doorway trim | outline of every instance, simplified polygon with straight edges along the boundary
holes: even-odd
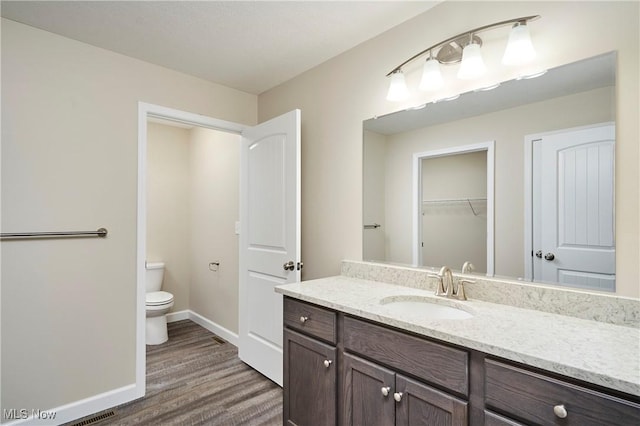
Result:
[[[495,156],[495,141],[488,141],[480,143],[461,146],[450,147],[436,150],[414,153],[413,156],[413,215],[412,219],[413,223],[412,229],[413,265],[420,266],[422,255],[421,237],[422,233],[422,222],[421,218],[422,204],[422,159],[442,157],[452,155],[483,151],[487,151],[487,160],[486,164],[487,170],[487,228],[486,232],[487,252],[486,276],[494,276],[494,204]]]
[[[145,396],[146,382],[146,360],[145,327],[146,312],[145,305],[145,292],[146,228],[146,182],[147,160],[147,119],[155,118],[241,135],[244,130],[248,126],[206,116],[143,102],[138,102],[138,138],[137,189],[137,234],[136,275],[136,366],[135,399]]]

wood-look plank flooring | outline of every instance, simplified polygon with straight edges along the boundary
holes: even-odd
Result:
[[[277,385],[242,362],[237,355],[237,348],[189,320],[168,323],[169,341],[161,345],[147,346],[146,397],[104,412],[114,411],[115,415],[87,424],[100,426],[115,425],[282,425],[282,389]],[[72,423],[76,425],[95,416],[89,416]]]

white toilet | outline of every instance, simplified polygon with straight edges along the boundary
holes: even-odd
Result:
[[[145,262],[146,273],[145,279],[146,283],[146,345],[157,345],[166,342],[168,339],[166,315],[174,304],[174,299],[172,294],[161,290],[165,266],[163,262]]]

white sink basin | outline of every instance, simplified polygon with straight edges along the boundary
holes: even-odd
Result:
[[[465,310],[445,304],[445,302],[450,303],[455,303],[445,300],[440,303],[432,298],[417,296],[391,296],[381,300],[380,304],[391,313],[400,314],[408,314],[414,317],[426,319],[441,320],[458,320],[471,318],[474,316],[467,310]]]

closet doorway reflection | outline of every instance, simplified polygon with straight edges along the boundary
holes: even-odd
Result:
[[[475,265],[474,272],[493,275],[493,158],[494,142],[483,143],[418,153],[413,155],[414,181],[414,245],[413,264],[434,267],[446,265],[457,269],[468,261]]]

